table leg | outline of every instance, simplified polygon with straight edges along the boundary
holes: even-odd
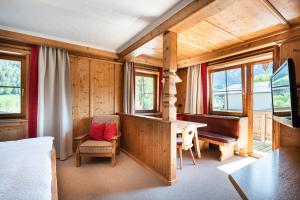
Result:
[[[196,153],[196,157],[200,159],[201,157],[201,155],[199,143],[197,134],[195,135],[193,140],[194,140],[195,149]]]

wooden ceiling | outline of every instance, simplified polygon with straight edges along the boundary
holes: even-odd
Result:
[[[211,4],[207,6],[206,10],[202,10],[202,13],[196,14],[192,20],[193,24],[191,25],[186,22],[182,27],[175,27],[171,30],[178,33],[178,46],[177,55],[178,61],[181,61],[213,52],[231,46],[244,43],[250,40],[272,33],[287,29],[293,26],[300,24],[300,0],[232,0],[226,2],[232,2],[228,5],[225,5],[224,1],[219,1],[220,7],[216,8],[216,4]],[[162,59],[162,34],[149,42],[142,46],[143,50],[142,56],[152,57],[158,59]],[[213,15],[209,15],[210,9],[218,9]]]

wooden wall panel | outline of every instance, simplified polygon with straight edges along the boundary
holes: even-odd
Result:
[[[181,69],[176,72],[178,76],[179,76],[182,81],[181,83],[177,83],[176,85],[177,93],[177,104],[176,102],[177,108],[177,113],[184,113],[184,109],[186,96],[187,78],[187,68],[183,69]]]
[[[79,136],[89,131],[89,126],[90,118],[95,115],[104,114],[112,114],[122,111],[122,86],[123,68],[121,64],[113,62],[78,56],[70,56],[71,67],[72,83],[73,129],[73,137]]]
[[[292,58],[294,61],[296,68],[296,81],[298,86],[300,86],[300,40],[296,41],[288,42],[282,45],[280,51],[280,63],[282,63],[288,58]]]
[[[296,80],[298,88],[300,85],[300,40],[295,40],[297,41],[293,41],[282,44],[280,48],[280,64],[282,64],[287,58],[291,58],[294,60],[296,71]],[[279,129],[280,131],[280,140],[279,142],[280,146],[295,146],[300,147],[300,129],[293,129],[284,125],[281,125]]]
[[[107,114],[113,114],[114,112],[114,64],[96,60],[92,60],[91,63],[91,89],[92,111],[92,115]]]
[[[119,64],[115,64],[115,69],[114,67],[115,73],[114,71],[115,77],[114,76],[115,90],[115,95],[114,93],[115,99],[115,112],[118,113],[123,112],[123,66]]]
[[[76,57],[71,57],[70,62],[71,62],[72,86],[72,97],[73,103],[72,101],[73,111],[73,133],[74,137],[81,135],[89,131],[86,125],[90,123],[89,122],[90,115],[89,108],[90,102],[89,98],[90,90],[90,77],[89,62],[90,62],[88,58]]]
[[[149,169],[160,177],[164,181],[168,184],[172,184],[176,179],[176,139],[175,124],[168,121],[164,121],[160,119],[155,119],[143,116],[120,114],[121,124],[121,129],[122,133],[121,146],[123,151],[141,164],[145,167]]]
[[[6,120],[0,120],[0,142],[3,141],[8,141],[15,140],[24,139],[28,137],[28,122],[27,120],[19,119],[8,119]]]
[[[287,126],[281,124],[280,127],[280,147],[300,147],[300,129],[294,129]]]

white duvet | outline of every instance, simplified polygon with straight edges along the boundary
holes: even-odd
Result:
[[[52,179],[51,158],[51,152],[53,141],[53,137],[38,137],[40,138],[27,139],[16,141],[0,142],[0,200],[51,200],[51,183]]]

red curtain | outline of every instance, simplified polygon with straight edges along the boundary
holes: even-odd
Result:
[[[28,118],[28,130],[29,136],[30,138],[37,137],[37,119],[38,99],[38,55],[39,47],[34,45],[31,49],[30,61],[29,72],[29,98],[28,111],[29,109]]]
[[[161,106],[162,100],[162,96],[163,82],[162,84],[163,76],[163,68],[160,68],[159,71],[159,97],[158,110],[159,112],[163,111],[161,109],[162,104]]]
[[[203,63],[202,65],[201,63],[201,75],[202,81],[203,97],[203,112],[204,114],[208,114],[208,106],[207,89],[207,63]]]

